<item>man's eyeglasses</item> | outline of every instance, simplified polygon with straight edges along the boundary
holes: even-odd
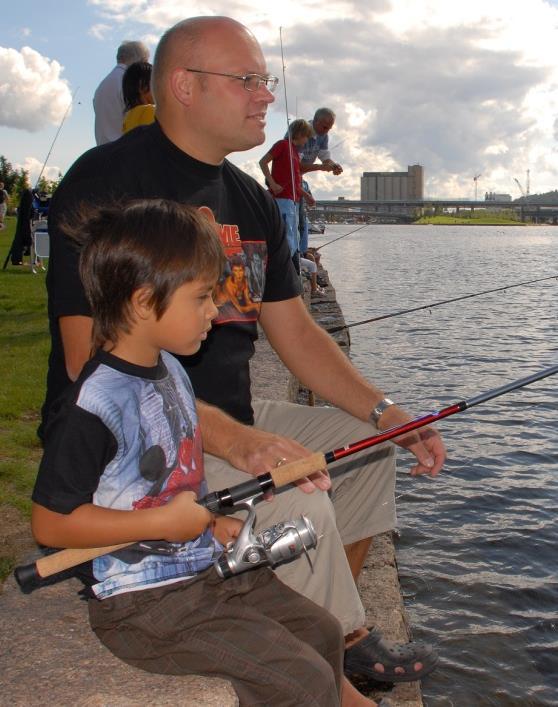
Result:
[[[251,73],[244,75],[239,75],[194,69],[185,67],[187,71],[195,73],[214,75],[232,78],[243,81],[244,88],[248,91],[256,93],[262,84],[272,93],[274,92],[278,84],[279,80],[277,77],[269,75],[270,76],[263,76],[255,73]]]

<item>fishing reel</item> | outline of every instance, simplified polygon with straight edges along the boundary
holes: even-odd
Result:
[[[235,509],[248,510],[248,515],[236,541],[228,544],[224,552],[215,562],[215,567],[218,575],[224,579],[259,566],[273,566],[293,559],[304,553],[312,568],[312,564],[307,550],[317,547],[318,540],[312,521],[303,515],[298,520],[288,520],[274,525],[264,530],[258,534],[254,534],[254,527],[256,519],[255,506],[256,498],[252,498],[247,501],[236,505]]]

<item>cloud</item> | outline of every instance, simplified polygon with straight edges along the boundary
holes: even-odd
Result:
[[[62,170],[56,166],[46,166],[43,171],[43,163],[34,157],[26,157],[23,164],[18,163],[13,165],[16,170],[23,169],[29,174],[29,183],[34,187],[40,174],[48,180],[57,180]]]
[[[35,132],[51,124],[57,124],[62,118],[71,100],[71,94],[66,81],[61,78],[62,67],[57,61],[48,59],[30,47],[23,47],[20,51],[10,48],[0,47],[0,125]]]
[[[106,24],[102,23],[99,23],[94,25],[89,29],[88,33],[96,39],[103,40],[105,37],[112,29],[111,25]]]

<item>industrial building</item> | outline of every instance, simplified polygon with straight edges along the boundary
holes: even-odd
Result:
[[[411,165],[406,172],[364,172],[361,178],[361,201],[372,201],[411,200],[424,198],[424,168],[420,165]]]
[[[512,202],[512,196],[506,193],[486,192],[485,195],[485,201]]]

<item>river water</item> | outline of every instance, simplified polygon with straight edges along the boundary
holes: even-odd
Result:
[[[437,480],[409,477],[411,458],[406,451],[400,455],[397,488],[399,542],[397,548],[401,585],[415,638],[435,642],[442,658],[438,669],[422,683],[427,707],[507,705],[558,706],[558,376],[553,376],[437,423],[448,448],[448,462]],[[385,320],[351,329],[351,356],[357,367],[416,417],[558,364],[558,280],[553,279]],[[321,252],[347,323],[479,291],[558,274],[558,227],[466,227],[373,225],[325,247]],[[318,246],[358,226],[328,226],[324,235],[311,237],[311,245]]]

